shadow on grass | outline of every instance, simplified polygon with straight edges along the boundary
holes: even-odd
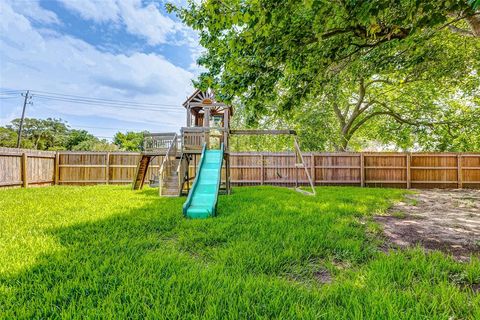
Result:
[[[313,289],[281,279],[281,275],[297,269],[299,273],[316,259],[348,261],[359,266],[375,257],[375,247],[370,243],[356,217],[387,205],[389,192],[370,191],[366,193],[344,190],[336,193],[329,189],[317,198],[306,197],[290,190],[275,188],[238,188],[233,196],[220,197],[219,215],[216,219],[188,220],[181,215],[182,198],[158,199],[154,190],[145,190],[136,196],[144,198],[146,205],[125,211],[107,219],[50,230],[51,235],[57,239],[65,250],[41,256],[33,267],[14,276],[0,277],[0,318],[7,318],[190,318],[287,318],[350,317],[354,315],[387,316],[411,307],[415,315],[432,314],[431,309],[415,309],[416,297],[402,291],[393,292],[404,299],[391,302],[381,300],[383,286],[376,284],[374,295],[369,292],[368,281],[375,281],[376,275],[367,274],[367,278],[358,278],[353,272],[342,275],[337,283]],[[384,288],[395,289],[396,284],[386,281]],[[463,315],[467,314],[460,304],[456,305]],[[378,271],[384,266],[378,262]],[[447,312],[452,305],[443,307]],[[396,263],[403,263],[401,256]]]

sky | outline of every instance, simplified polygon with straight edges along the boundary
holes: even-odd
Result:
[[[118,131],[177,132],[185,122],[185,112],[181,104],[193,91],[192,81],[201,70],[195,62],[202,50],[195,32],[182,24],[176,16],[165,11],[165,1],[141,0],[0,0],[0,125],[8,124],[12,119],[21,117],[23,98],[21,93],[31,89],[32,98],[26,109],[26,117],[45,118],[62,118],[73,128],[87,130],[98,137],[109,139]],[[184,0],[171,1],[178,5],[184,5]]]

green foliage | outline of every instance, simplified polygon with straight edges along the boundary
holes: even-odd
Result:
[[[22,132],[22,143],[21,147],[43,150],[48,150],[64,144],[69,130],[66,124],[60,119],[49,118],[45,119],[25,118],[24,120]],[[20,123],[20,119],[18,118],[11,121],[11,124],[6,126],[6,130],[10,131],[12,136],[17,134]],[[10,141],[5,143],[11,145]]]
[[[2,127],[0,127],[0,146],[7,147],[16,147],[16,143],[17,139],[18,136],[16,132],[10,129]]]
[[[117,132],[114,137],[114,144],[117,145],[120,150],[129,151],[140,151],[142,150],[144,135],[145,132],[133,132],[129,131],[125,133]]]
[[[479,7],[480,9],[480,0],[469,0],[469,2],[474,10],[478,9]]]
[[[385,210],[391,201],[399,200],[404,192],[400,190],[327,187],[319,188],[317,197],[307,197],[289,189],[268,187],[250,188],[235,188],[232,196],[219,196],[219,217],[205,220],[186,220],[181,213],[183,198],[159,198],[155,188],[133,193],[129,187],[110,186],[62,187],[0,190],[0,244],[0,318],[75,318],[236,319],[240,318],[289,319],[344,319],[361,318],[380,319],[404,317],[410,319],[479,318],[480,296],[468,287],[480,282],[480,261],[474,258],[468,263],[458,263],[440,253],[425,253],[420,250],[413,250],[383,253],[378,250],[379,240],[366,232],[366,223],[374,213]],[[322,283],[318,275],[323,273],[329,274],[333,280],[330,284]]]
[[[108,151],[115,150],[116,146],[105,140],[100,140],[85,130],[70,129],[66,122],[59,119],[55,119],[49,118],[45,119],[25,118],[22,131],[21,147],[26,148],[42,150],[55,150]],[[13,119],[10,124],[5,127],[0,127],[0,146],[9,147],[16,147],[18,127],[20,123],[20,119]]]
[[[143,141],[144,132],[128,132],[124,134],[119,132],[115,135],[113,144],[104,139],[99,139],[86,130],[70,129],[67,123],[59,119],[55,119],[49,118],[45,119],[25,118],[22,136],[21,147],[42,150],[63,150],[86,151],[113,151],[117,150],[132,151],[140,151]],[[16,147],[17,135],[20,119],[13,119],[11,124],[4,127],[0,127],[0,146],[7,147]]]
[[[198,62],[208,70],[200,76],[196,84],[202,88],[213,87],[221,98],[240,106],[239,111],[244,114],[245,124],[261,127],[272,119],[298,120],[292,124],[301,132],[309,149],[325,150],[332,149],[362,148],[372,142],[385,143],[382,135],[372,136],[368,128],[375,127],[377,132],[399,127],[399,138],[388,141],[388,145],[426,149],[447,146],[454,148],[462,133],[445,129],[447,125],[457,127],[471,122],[470,112],[478,107],[478,96],[480,44],[476,30],[478,12],[465,0],[443,1],[350,1],[292,0],[282,1],[282,5],[270,0],[248,0],[244,1],[219,1],[193,2],[185,9],[169,8],[176,11],[186,24],[199,31],[201,44],[207,49]],[[438,139],[446,141],[440,144],[428,140],[428,135],[416,136],[417,126],[420,132],[434,131],[440,134],[447,131],[458,134],[452,137],[444,134]],[[464,118],[455,115],[466,106],[469,110]]]
[[[71,130],[66,140],[65,145],[66,149],[69,150],[74,150],[76,149],[78,145],[84,144],[89,141],[91,140],[95,140],[95,137],[87,131],[85,130]],[[82,148],[78,149],[76,150],[82,150]]]

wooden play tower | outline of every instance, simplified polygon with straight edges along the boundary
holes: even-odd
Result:
[[[229,139],[230,135],[293,135],[296,158],[296,166],[304,168],[313,190],[313,185],[309,174],[304,165],[303,160],[297,140],[295,131],[291,130],[230,130],[230,120],[233,114],[233,108],[227,104],[217,101],[212,90],[203,91],[197,90],[182,104],[186,111],[186,126],[180,129],[180,134],[174,133],[151,133],[145,135],[143,151],[133,183],[133,189],[141,189],[145,181],[148,167],[154,157],[163,157],[158,174],[159,196],[179,196],[188,194],[191,185],[195,178],[196,173],[190,172],[189,168],[191,163],[195,166],[195,157],[202,153],[202,149],[217,149],[223,146],[223,172],[219,189],[226,193],[230,193],[231,185],[230,180]]]
[[[195,177],[190,174],[189,170],[190,164],[196,154],[200,154],[204,145],[208,148],[218,148],[222,143],[224,147],[224,160],[225,176],[222,180],[222,190],[230,193],[229,160],[228,152],[229,140],[229,125],[233,110],[231,106],[217,101],[213,92],[209,90],[204,92],[197,90],[182,104],[186,111],[186,126],[180,129],[180,135],[176,133],[153,133],[145,135],[144,147],[133,185],[133,189],[140,189],[144,184],[148,167],[154,157],[163,156],[159,172],[159,195],[164,196],[179,196],[188,192],[191,183]]]

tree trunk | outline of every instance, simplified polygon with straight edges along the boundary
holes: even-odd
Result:
[[[478,15],[467,16],[466,20],[469,25],[471,29],[471,31],[474,37],[480,37],[480,15],[476,14]]]
[[[342,138],[341,143],[338,147],[340,147],[335,151],[339,151],[344,152],[348,151],[348,146],[351,139],[351,137],[348,137],[346,134],[345,136],[342,132],[341,140]]]

